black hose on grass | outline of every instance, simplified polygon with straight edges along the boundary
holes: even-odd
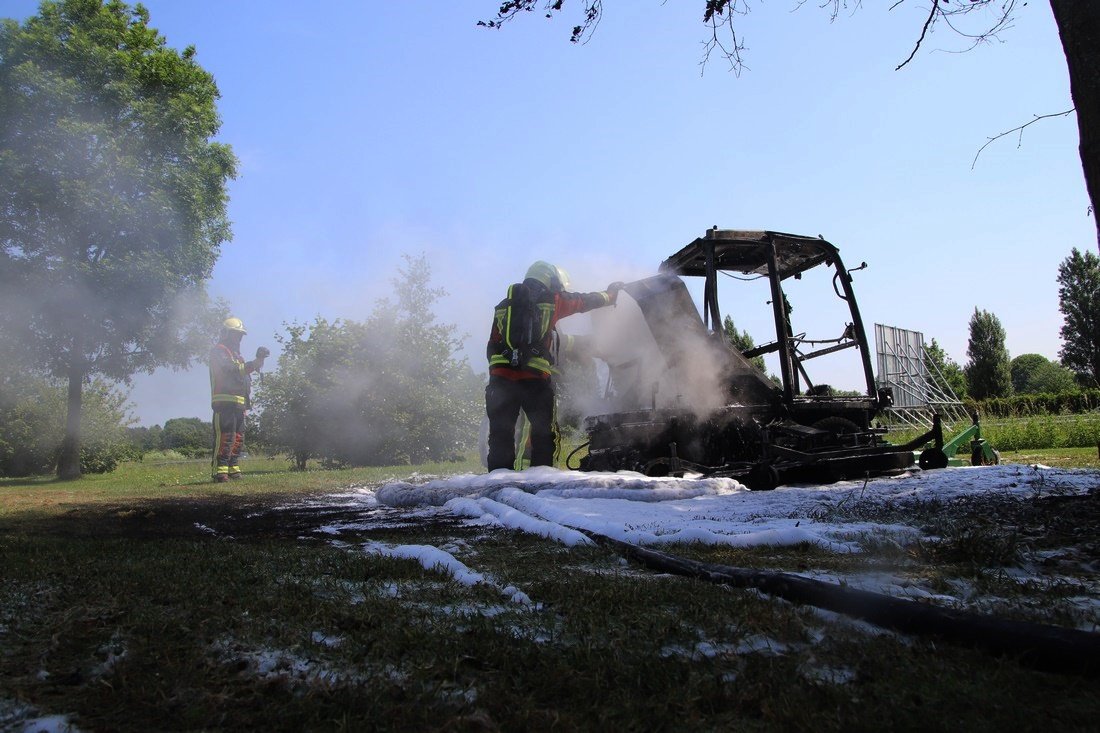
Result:
[[[591,539],[611,547],[653,569],[743,588],[753,588],[798,604],[806,604],[851,616],[904,633],[933,635],[952,643],[1018,659],[1023,664],[1047,671],[1093,676],[1100,674],[1100,634],[1036,623],[1000,619],[977,613],[948,609],[776,571],[765,571],[699,562],[593,534]]]
[[[565,465],[567,469],[578,470],[578,469],[571,466],[570,462],[574,455],[584,448],[588,446],[591,441],[587,441],[576,447],[573,451],[568,454],[565,461]]]

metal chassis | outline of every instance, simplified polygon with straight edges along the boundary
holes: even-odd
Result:
[[[865,328],[852,287],[851,272],[845,266],[837,248],[822,238],[813,238],[768,231],[750,233],[759,238],[742,240],[734,236],[740,232],[728,232],[714,228],[662,263],[660,270],[683,275],[702,275],[704,279],[703,312],[704,325],[713,333],[722,329],[722,319],[718,301],[717,278],[719,270],[734,270],[720,261],[718,247],[743,245],[746,250],[753,250],[756,257],[751,263],[764,267],[763,273],[757,268],[743,272],[756,272],[767,277],[770,285],[776,341],[745,352],[746,359],[776,351],[779,357],[784,404],[793,405],[800,390],[800,376],[812,387],[803,367],[804,361],[849,348],[859,348],[867,396],[876,403],[876,408],[886,407],[886,398],[877,391]],[[800,278],[802,273],[821,264],[831,265],[835,271],[834,279],[843,289],[842,299],[847,302],[852,320],[851,328],[845,333],[851,338],[841,343],[802,355],[798,353],[785,310],[782,281],[790,277]],[[805,263],[783,270],[777,244],[791,241],[814,252]],[[701,273],[696,261],[687,266],[685,262],[692,248],[701,249],[704,259]]]
[[[681,276],[703,276],[703,327],[712,334],[720,333],[723,324],[717,296],[718,271],[734,271],[768,277],[777,340],[742,353],[747,358],[777,351],[783,388],[776,390],[771,420],[789,418],[795,423],[808,425],[815,412],[823,417],[851,417],[862,432],[836,434],[839,444],[804,451],[776,443],[770,432],[784,429],[778,423],[760,424],[760,452],[750,458],[715,466],[700,465],[679,458],[676,442],[669,442],[665,456],[653,451],[643,468],[680,475],[689,470],[712,476],[726,476],[741,479],[752,489],[767,490],[791,481],[819,482],[901,471],[913,466],[919,450],[919,465],[923,468],[938,468],[948,465],[940,416],[934,416],[931,429],[900,447],[882,442],[880,436],[884,429],[871,427],[873,417],[892,404],[892,392],[877,389],[864,323],[852,287],[851,271],[846,268],[837,248],[824,239],[766,231],[737,231],[712,229],[661,263],[660,271]],[[814,342],[796,339],[789,323],[782,281],[824,264],[834,269],[833,286],[837,295],[847,303],[851,321],[840,338],[819,349],[802,355],[797,345]],[[859,348],[867,397],[834,397],[801,394],[800,375],[808,387],[814,387],[803,366],[804,361],[849,348]]]

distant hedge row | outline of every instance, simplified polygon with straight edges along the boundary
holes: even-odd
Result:
[[[983,418],[1007,418],[1070,414],[1081,414],[1100,410],[1100,389],[1091,389],[1078,392],[1054,394],[1024,394],[1003,398],[996,398],[979,401],[966,400],[966,406],[969,411],[976,409]]]
[[[1003,451],[1062,448],[1095,448],[1100,442],[1100,413],[1087,413],[1079,415],[1064,415],[1060,416],[1046,415],[1010,418],[996,418],[981,423],[981,434],[995,449]],[[900,445],[914,439],[924,431],[900,426],[890,431],[888,440],[895,445]],[[956,425],[946,430],[945,437],[952,437],[965,426]],[[961,455],[966,455],[969,450],[968,446],[964,445],[959,448]]]
[[[1038,416],[994,421],[981,424],[982,435],[997,450],[1013,450],[1096,447],[1100,441],[1100,414],[1063,417],[1051,416]]]

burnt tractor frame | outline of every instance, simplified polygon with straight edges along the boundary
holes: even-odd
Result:
[[[892,445],[883,438],[886,431],[873,420],[894,401],[891,390],[877,388],[866,333],[852,286],[852,273],[867,266],[847,270],[836,246],[821,238],[766,231],[721,230],[714,227],[666,259],[657,276],[627,284],[625,290],[637,303],[670,371],[705,358],[718,365],[720,373],[718,406],[703,412],[673,404],[634,404],[635,408],[587,417],[588,454],[579,461],[581,470],[634,470],[650,475],[682,475],[684,471],[737,478],[753,489],[766,490],[791,482],[815,483],[900,472],[917,462],[914,452],[932,444],[919,456],[922,469],[946,466],[942,425],[937,417],[928,432],[903,445]],[[724,336],[718,294],[719,272],[767,279],[770,290],[775,339],[741,353]],[[831,268],[834,293],[847,304],[847,317],[840,338],[813,341],[792,332],[784,282],[817,267]],[[867,392],[858,396],[836,396],[828,387],[812,384],[805,362],[848,349],[857,349]],[[778,385],[748,360],[772,352],[779,361]],[[686,277],[703,277],[702,318],[683,282]],[[609,360],[609,385],[616,382],[617,364]],[[683,348],[685,333],[695,337],[691,350]]]

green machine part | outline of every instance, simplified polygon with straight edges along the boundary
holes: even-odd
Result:
[[[975,465],[994,465],[999,464],[999,453],[981,436],[980,421],[975,413],[972,417],[973,424],[950,439],[944,442],[940,449],[947,460],[946,465],[954,466]],[[958,457],[959,450],[968,444],[970,449],[969,463]]]

